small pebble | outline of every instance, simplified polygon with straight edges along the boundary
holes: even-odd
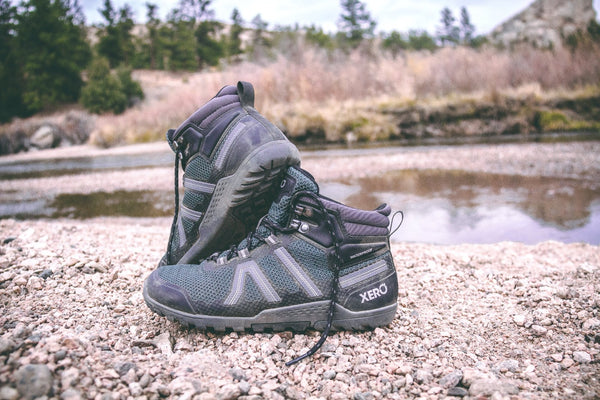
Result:
[[[53,381],[52,375],[48,367],[42,364],[30,364],[19,368],[15,374],[15,379],[18,391],[23,399],[31,399],[43,396],[48,395],[52,387]]]
[[[455,386],[448,389],[447,395],[449,396],[458,397],[463,397],[467,396],[469,392],[464,388]]]

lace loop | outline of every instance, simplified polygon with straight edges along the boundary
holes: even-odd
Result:
[[[396,211],[393,215],[389,226],[390,234],[389,232],[389,237],[391,237],[401,226],[404,220],[404,213],[401,211]],[[394,223],[397,215],[400,215],[401,218],[397,227],[393,228]]]

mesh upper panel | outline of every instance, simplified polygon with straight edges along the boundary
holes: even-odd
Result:
[[[269,255],[262,258],[259,262],[259,264],[263,269],[266,275],[277,291],[281,288],[288,292],[293,293],[299,291],[300,289],[294,278],[290,276],[273,256]]]
[[[186,218],[181,218],[182,223],[187,236],[190,232],[191,232],[195,223],[194,221],[189,220]]]
[[[208,181],[212,171],[212,167],[209,161],[200,156],[194,158],[190,161],[186,167],[185,175],[191,178],[196,180],[203,181]]]
[[[208,197],[204,194],[195,192],[191,190],[185,192],[183,200],[183,204],[187,207],[194,210],[204,212],[207,206],[208,206],[207,201]]]
[[[159,277],[166,281],[182,288],[187,292],[192,302],[197,303],[203,302],[212,303],[222,300],[230,290],[235,268],[223,267],[216,270],[210,271],[210,279],[205,278],[203,268],[207,264],[204,263],[199,266],[189,265],[178,265],[161,268],[159,270]]]
[[[331,281],[333,278],[333,273],[328,267],[327,257],[323,251],[312,245],[302,240],[295,240],[286,247],[288,251],[292,256],[307,272],[311,278],[320,288],[324,294],[330,292]]]
[[[252,278],[246,278],[244,286],[244,294],[240,302],[242,304],[247,303],[245,304],[260,303],[265,301],[263,296],[257,287],[255,283]]]

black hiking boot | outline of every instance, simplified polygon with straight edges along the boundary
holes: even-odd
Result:
[[[175,168],[175,212],[166,254],[162,258],[158,266],[194,263],[241,240],[267,211],[277,193],[281,179],[288,167],[300,163],[299,152],[280,130],[254,110],[254,89],[250,83],[240,82],[235,86],[226,86],[212,99],[194,113],[178,128],[167,133],[168,143],[176,153]],[[179,205],[178,180],[179,161],[184,171],[183,184],[185,190],[183,199]]]
[[[172,320],[204,329],[244,331],[279,331],[288,329],[302,331],[311,328],[323,331],[322,339],[305,356],[314,353],[322,344],[331,329],[349,330],[371,328],[387,325],[394,319],[397,307],[398,284],[396,272],[389,245],[389,224],[390,206],[382,205],[373,211],[358,210],[319,195],[316,181],[305,171],[296,167],[290,167],[281,184],[281,190],[267,214],[256,228],[239,244],[196,265],[172,265],[155,270],[147,279],[144,286],[144,298],[151,310]]]

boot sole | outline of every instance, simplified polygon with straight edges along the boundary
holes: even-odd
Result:
[[[266,143],[249,154],[240,165],[234,174],[220,179],[216,184],[210,203],[198,227],[199,238],[176,264],[184,264],[195,263],[216,251],[223,250],[217,246],[221,243],[231,243],[232,239],[242,239],[234,237],[237,232],[246,231],[256,225],[261,217],[265,215],[274,199],[276,194],[274,188],[278,186],[288,167],[300,164],[300,155],[296,147],[287,140],[279,140]],[[164,257],[159,266],[165,264]]]
[[[327,323],[327,318],[330,302],[326,300],[264,310],[253,317],[227,317],[193,314],[186,313],[166,306],[154,300],[148,295],[146,285],[144,285],[143,295],[146,303],[151,310],[157,314],[166,318],[171,321],[176,321],[184,325],[204,330],[210,329],[219,332],[231,331],[241,332],[245,331],[260,332],[268,331],[277,332],[287,330],[302,332],[310,328],[322,331]],[[332,326],[332,330],[366,330],[388,325],[394,320],[397,308],[397,302],[390,305],[371,310],[355,312],[347,309],[337,303]]]

